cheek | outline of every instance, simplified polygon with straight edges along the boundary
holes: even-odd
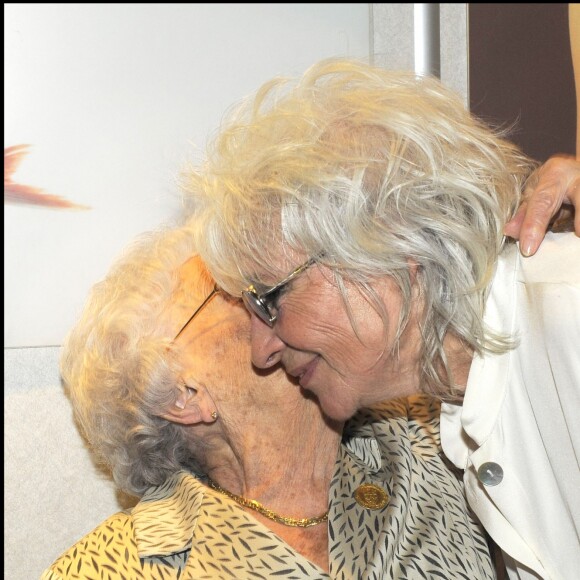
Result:
[[[249,317],[243,323],[235,327],[230,335],[223,337],[223,342],[230,343],[233,349],[242,353],[249,359],[251,350],[251,321]]]
[[[226,379],[230,382],[244,378],[244,375],[251,366],[251,354],[249,338],[249,333],[244,330],[243,337],[239,337],[234,334],[226,336],[217,344],[216,344],[212,354],[206,359],[210,362],[205,365],[215,377],[220,377]]]
[[[341,298],[337,300],[319,302],[316,306],[290,301],[286,304],[274,328],[276,334],[285,343],[298,350],[306,350],[323,354],[338,353],[339,356],[347,356],[353,347],[360,347],[360,341],[353,327]],[[361,317],[360,327],[364,327],[364,321],[365,317]],[[360,332],[359,337],[364,338]]]
[[[247,373],[247,367],[251,368],[250,361],[250,344],[249,319],[246,324],[228,328],[226,332],[221,332],[216,336],[201,336],[191,344],[188,351],[184,351],[185,363],[185,370],[194,377],[209,384],[214,385],[221,381],[230,384],[234,379],[238,379],[243,373]]]
[[[382,279],[377,291],[386,308],[386,318],[382,317],[371,303],[359,291],[356,287],[348,287],[348,308],[340,290],[325,277],[319,275],[314,277],[306,287],[292,290],[282,297],[279,308],[278,317],[274,330],[280,339],[290,346],[300,350],[308,350],[349,359],[364,354],[369,358],[379,357],[393,340],[400,307],[400,298],[393,281]]]

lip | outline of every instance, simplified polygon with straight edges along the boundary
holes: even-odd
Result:
[[[308,388],[308,385],[317,366],[319,359],[318,355],[308,363],[290,372],[290,374],[298,379],[300,385],[304,388]]]

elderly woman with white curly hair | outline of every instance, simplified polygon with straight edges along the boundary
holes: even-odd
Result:
[[[250,362],[250,318],[242,303],[217,290],[195,251],[192,232],[186,227],[164,229],[140,238],[92,290],[84,310],[63,347],[61,371],[76,417],[93,450],[110,470],[121,489],[142,499],[131,511],[114,514],[66,551],[44,572],[43,580],[106,578],[268,579],[273,578],[343,579],[436,577],[491,579],[496,577],[487,537],[468,507],[455,469],[442,458],[439,437],[439,403],[422,395],[378,406],[359,415],[347,424],[324,417],[315,398],[306,394],[280,368],[256,372]]]
[[[265,85],[226,120],[202,166],[187,173],[202,257],[221,287],[243,299],[252,315],[252,360],[258,368],[269,369],[281,364],[306,390],[315,394],[328,416],[345,421],[358,410],[384,400],[426,392],[443,399],[442,445],[450,460],[464,472],[467,500],[501,549],[513,578],[572,579],[580,569],[580,471],[577,459],[580,453],[580,240],[571,233],[549,234],[540,251],[532,258],[523,258],[514,244],[505,242],[504,229],[515,213],[520,194],[534,166],[505,136],[488,128],[467,112],[458,98],[435,79],[385,70],[349,60],[327,60],[313,66],[294,84],[278,78]],[[571,171],[578,173],[578,163],[570,160]]]

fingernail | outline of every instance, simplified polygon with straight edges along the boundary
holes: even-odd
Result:
[[[537,250],[539,246],[544,234],[544,230],[539,230],[535,226],[521,241],[521,252],[524,256],[528,257],[534,254]]]
[[[532,255],[534,245],[532,241],[528,241],[523,244],[522,250],[522,254],[526,257],[528,257]]]

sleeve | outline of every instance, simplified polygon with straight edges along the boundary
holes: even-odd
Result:
[[[131,516],[124,512],[120,512],[110,517],[85,536],[55,560],[51,566],[45,570],[41,576],[40,580],[85,580],[89,578],[143,578],[143,571],[134,537]]]

